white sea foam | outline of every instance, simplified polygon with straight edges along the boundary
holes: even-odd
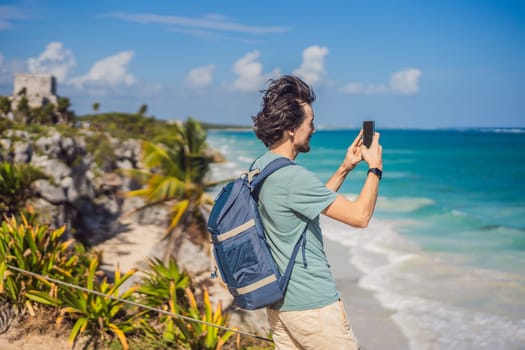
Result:
[[[236,178],[240,175],[243,170],[236,163],[230,162],[226,162],[222,163],[216,163],[210,164],[210,171],[208,175],[208,181],[222,181],[228,179],[232,179]],[[218,192],[219,189],[215,188],[214,192]]]
[[[494,128],[490,129],[481,129],[480,131],[486,132],[503,133],[525,133],[525,129],[517,128]]]
[[[249,157],[245,156],[240,156],[237,158],[238,162],[243,163],[249,163],[253,162],[253,159]]]
[[[394,312],[392,317],[408,338],[411,349],[520,349],[525,342],[525,303],[522,299],[522,292],[525,287],[525,279],[516,274],[491,271],[469,267],[460,264],[461,260],[458,256],[441,256],[422,251],[418,246],[397,233],[397,226],[415,224],[408,221],[385,221],[373,219],[367,229],[353,229],[322,216],[321,221],[324,234],[328,239],[337,241],[348,247],[351,255],[351,263],[364,273],[358,284],[363,288],[372,290],[380,303]]]
[[[406,172],[401,172],[389,171],[387,174],[386,172],[384,176],[389,178],[390,179],[402,179],[406,178],[410,176],[410,174]]]
[[[459,210],[455,210],[455,209],[451,211],[451,214],[454,216],[467,216],[467,214],[466,213]]]
[[[398,197],[394,198],[384,197],[379,197],[377,203],[377,208],[382,211],[387,212],[394,212],[403,213],[412,212],[421,208],[434,204],[434,202],[432,199],[421,197]]]

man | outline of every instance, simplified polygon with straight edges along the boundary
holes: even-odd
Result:
[[[374,211],[382,168],[382,150],[379,144],[379,132],[374,135],[372,145],[368,149],[361,143],[362,130],[349,147],[342,163],[325,185],[309,171],[299,165],[282,168],[268,177],[259,195],[259,209],[273,256],[280,269],[284,271],[296,243],[307,226],[305,254],[304,258],[299,254],[283,301],[267,309],[268,319],[277,349],[358,349],[359,345],[349,324],[324,252],[322,234],[319,224],[320,213],[354,227],[366,227]],[[255,134],[269,150],[254,162],[254,168],[262,168],[275,158],[284,157],[295,160],[298,154],[310,151],[310,139],[315,131],[312,104],[315,99],[314,91],[298,77],[284,76],[272,82],[264,93],[261,111],[253,118]],[[354,202],[336,193],[351,170],[363,159],[369,166],[370,170],[358,198]]]

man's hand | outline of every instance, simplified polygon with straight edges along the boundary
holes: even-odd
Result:
[[[362,158],[366,161],[370,168],[377,168],[382,169],[382,147],[379,143],[380,133],[376,132],[375,133],[369,149],[361,143],[360,147],[360,151]]]
[[[361,148],[362,144],[362,137],[363,131],[362,129],[349,147],[348,146],[347,152],[345,158],[343,162],[343,167],[348,171],[352,170],[357,164],[363,160],[362,152]]]

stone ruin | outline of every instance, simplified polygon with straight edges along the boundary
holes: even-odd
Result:
[[[40,107],[49,103],[57,104],[58,98],[56,91],[56,81],[55,77],[49,74],[38,74],[18,73],[15,75],[12,102],[13,109],[15,109],[21,98],[25,95],[31,108],[35,108]]]

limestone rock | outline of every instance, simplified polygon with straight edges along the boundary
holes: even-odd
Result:
[[[32,157],[33,151],[31,143],[30,143],[26,141],[15,141],[13,147],[14,156],[13,158],[14,162],[24,163],[28,163],[30,162]]]
[[[37,180],[34,185],[37,191],[46,199],[53,203],[60,203],[66,201],[66,195],[61,187],[50,183],[50,181],[46,180]]]
[[[72,169],[63,162],[57,159],[53,158],[43,157],[38,157],[33,163],[33,165],[38,167],[42,169],[46,174],[52,177],[57,181],[61,181],[65,177],[72,175]]]
[[[56,131],[52,131],[50,135],[41,137],[35,141],[35,145],[36,149],[44,154],[48,155],[49,157],[58,158],[60,155],[60,148],[61,134]]]

